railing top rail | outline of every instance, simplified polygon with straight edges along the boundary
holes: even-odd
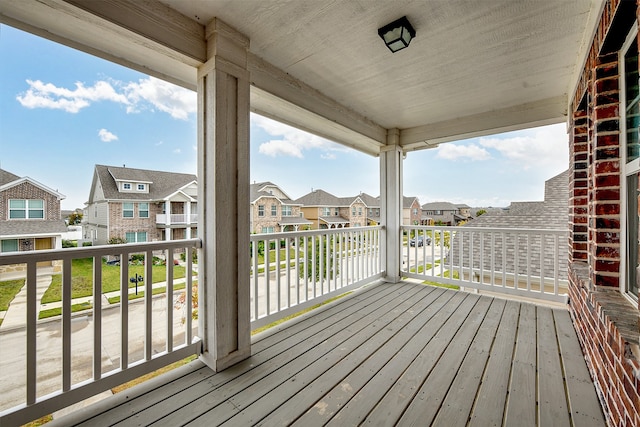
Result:
[[[202,241],[198,238],[155,242],[147,242],[131,244],[120,244],[82,247],[45,250],[15,252],[0,254],[0,265],[7,265],[24,263],[29,260],[42,261],[49,261],[58,260],[62,258],[72,258],[72,259],[106,255],[130,254],[140,252],[145,252],[149,250],[156,250],[175,249],[189,247],[194,247],[198,248],[202,247]]]
[[[309,236],[317,235],[336,234],[347,232],[352,232],[374,230],[382,230],[384,227],[380,225],[376,226],[354,227],[337,228],[314,230],[294,231],[274,233],[259,233],[250,235],[250,241],[271,240],[285,238],[291,238]]]
[[[519,228],[497,227],[481,227],[459,226],[430,226],[408,225],[403,225],[402,228],[405,229],[430,230],[460,231],[496,232],[515,233],[559,234],[567,233],[569,229],[550,229],[528,228]]]

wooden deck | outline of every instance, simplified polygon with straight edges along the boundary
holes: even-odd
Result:
[[[352,426],[356,425],[477,426],[510,425],[571,426],[604,426],[605,422],[567,311],[490,297],[409,283],[374,285],[258,337],[254,342],[252,358],[217,374],[198,361],[123,393],[118,394],[82,411],[58,420],[62,425],[115,425],[202,426],[291,425],[308,427],[319,425]]]

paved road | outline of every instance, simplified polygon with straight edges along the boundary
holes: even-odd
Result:
[[[25,380],[24,363],[26,350],[25,327],[0,330],[0,375],[2,375],[2,393],[0,393],[0,411],[24,402],[25,394]],[[37,329],[37,356],[38,396],[46,395],[61,388],[61,322],[57,319],[39,323]],[[72,319],[72,383],[77,383],[92,377],[93,316],[83,315]],[[107,372],[118,367],[120,362],[120,328],[108,325],[119,325],[119,305],[103,308],[102,359],[102,371]],[[128,358],[130,363],[143,358],[144,328],[144,305],[142,299],[130,302],[129,321],[129,354]],[[167,300],[164,294],[153,298],[153,352],[159,352],[165,349]],[[183,343],[185,326],[181,323],[182,311],[171,306],[174,313],[174,344]]]

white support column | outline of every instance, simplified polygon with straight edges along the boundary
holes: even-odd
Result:
[[[381,241],[383,269],[385,270],[385,280],[392,283],[398,283],[401,278],[400,272],[402,259],[401,250],[402,237],[400,228],[402,219],[402,172],[403,152],[399,144],[399,129],[389,129],[387,137],[387,145],[380,154],[380,175],[381,181],[380,185],[381,199],[381,221],[384,226]]]
[[[185,234],[185,239],[190,239],[191,237],[191,202],[190,200],[185,202],[184,203],[185,207],[184,212],[185,210],[185,221],[186,225]]]
[[[216,371],[222,370],[250,356],[249,233],[249,75],[247,68],[248,39],[218,19],[214,19],[206,27],[208,61],[198,69],[198,202],[200,219],[197,233],[204,243],[199,258],[199,333],[203,340],[202,360]]]

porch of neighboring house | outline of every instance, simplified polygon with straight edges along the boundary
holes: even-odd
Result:
[[[59,420],[59,425],[301,425],[440,425],[444,426],[475,425],[604,426],[604,419],[566,308],[532,304],[407,282],[396,284],[375,282],[322,308],[257,335],[253,340],[251,357],[217,374],[199,360],[133,389]]]

